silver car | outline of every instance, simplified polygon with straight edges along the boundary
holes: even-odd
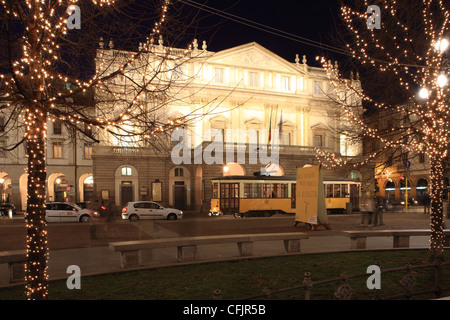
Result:
[[[90,222],[94,218],[98,218],[100,217],[98,212],[88,209],[83,209],[76,205],[76,204],[64,202],[46,202],[46,222]]]
[[[137,202],[129,202],[123,207],[122,212],[122,220],[138,221],[140,219],[162,219],[173,220],[182,219],[184,213],[180,210],[171,208],[166,208],[162,206],[157,203],[150,201],[141,201]]]

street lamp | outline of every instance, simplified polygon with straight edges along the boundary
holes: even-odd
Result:
[[[428,94],[429,96],[428,90],[425,88],[421,88],[419,91],[419,97],[422,99],[428,99]]]
[[[435,44],[435,49],[441,53],[441,54],[447,49],[449,45],[449,41],[448,40],[444,38],[445,39],[438,40]]]
[[[437,41],[436,42],[434,46],[435,50],[438,51],[441,55],[446,51],[450,44],[448,40],[444,38]],[[441,88],[445,87],[448,83],[448,78],[446,74],[445,73],[441,73],[437,78],[436,80],[439,87]],[[425,88],[421,88],[418,93],[419,98],[424,99],[428,99],[429,95],[429,91]]]

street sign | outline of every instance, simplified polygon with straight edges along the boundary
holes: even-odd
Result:
[[[405,167],[408,168],[410,168],[410,164],[411,165],[410,161],[406,161],[405,163]]]
[[[70,185],[66,187],[65,190],[68,192],[72,191],[72,185],[71,187]]]

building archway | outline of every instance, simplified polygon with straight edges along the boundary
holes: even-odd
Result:
[[[245,174],[245,170],[243,166],[237,163],[231,162],[229,163],[227,163],[223,168],[223,176],[244,176]]]
[[[385,186],[385,198],[386,200],[395,201],[395,195],[396,187],[395,182],[387,180]]]
[[[93,174],[91,173],[87,173],[80,176],[78,183],[79,197],[79,201],[82,202],[93,202],[94,200],[94,183]]]
[[[68,187],[68,182],[66,177],[63,173],[57,172],[58,173],[53,173],[48,176],[47,183],[47,199],[50,201],[64,201],[68,194],[66,190],[67,185]]]
[[[19,188],[21,204],[21,210],[26,211],[27,205],[27,197],[28,193],[27,189],[28,173],[25,173],[21,175],[19,179]]]
[[[130,165],[122,165],[116,169],[115,176],[115,205],[121,207],[127,203],[138,200],[139,185],[138,184],[138,171],[134,166]]]

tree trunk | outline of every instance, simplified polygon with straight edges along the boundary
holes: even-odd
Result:
[[[437,156],[431,158],[430,165],[430,177],[431,181],[430,185],[431,197],[431,204],[430,223],[431,229],[430,248],[431,254],[430,259],[433,261],[444,261],[444,238],[443,227],[444,223],[443,218],[443,200],[444,164],[439,154]]]
[[[27,237],[26,289],[28,299],[33,300],[41,300],[47,298],[47,226],[45,219],[45,202],[46,190],[45,186],[46,178],[45,148],[46,130],[46,115],[38,109],[28,111],[26,122],[27,130],[28,181],[28,191],[26,221]]]

